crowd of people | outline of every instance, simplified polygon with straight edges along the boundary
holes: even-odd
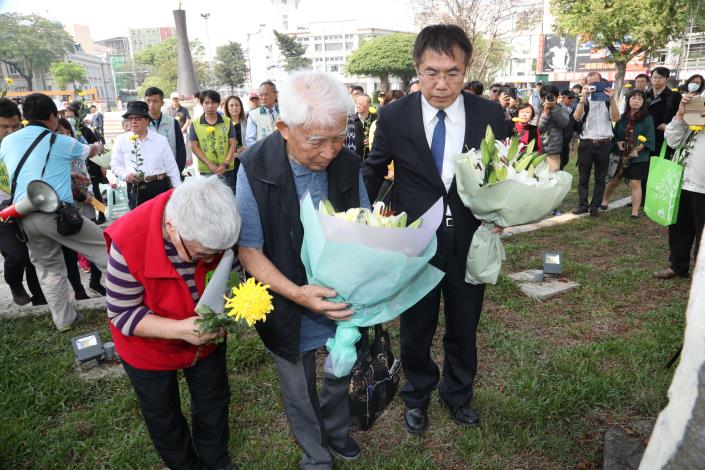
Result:
[[[5,276],[17,304],[48,304],[57,329],[68,330],[82,320],[67,297],[70,282],[78,299],[86,298],[76,266],[80,258],[91,273],[90,288],[107,298],[108,319],[116,349],[133,387],[155,449],[170,468],[234,468],[228,450],[228,412],[230,396],[225,358],[226,343],[212,342],[224,333],[199,333],[194,308],[204,289],[206,273],[214,268],[226,250],[233,249],[247,273],[271,288],[275,312],[256,328],[276,364],[288,423],[302,452],[301,468],[331,468],[333,459],[355,460],[362,451],[349,432],[348,376],[341,378],[325,373],[319,390],[315,354],[334,333],[336,324],[353,314],[347,304],[331,301],[336,291],[308,283],[301,259],[303,229],[299,217],[299,200],[309,193],[315,205],[328,199],[337,211],[370,206],[370,202],[383,197],[414,221],[441,197],[446,211],[437,233],[437,251],[431,263],[446,274],[441,283],[400,318],[401,359],[406,382],[399,392],[405,406],[403,425],[411,434],[423,434],[429,426],[428,405],[435,389],[456,424],[476,427],[481,417],[471,404],[477,364],[476,334],[486,287],[465,282],[466,254],[479,222],[462,202],[456,190],[452,157],[468,148],[478,148],[489,125],[498,140],[516,135],[525,145],[533,141],[554,173],[567,166],[573,140],[577,139],[579,206],[572,212],[597,217],[607,207],[620,180],[627,180],[632,197],[631,217],[638,218],[648,174],[648,161],[664,141],[672,149],[691,136],[683,120],[686,104],[705,89],[705,79],[697,74],[686,81],[682,95],[666,86],[670,71],[662,66],[636,78],[622,101],[596,71],[568,90],[539,82],[525,103],[513,87],[495,83],[487,91],[480,81],[463,82],[473,48],[465,33],[457,26],[433,25],[420,31],[412,53],[418,76],[406,91],[388,90],[376,105],[359,85],[349,89],[328,74],[313,72],[296,73],[280,86],[265,80],[248,98],[248,110],[240,98],[208,90],[198,93],[198,107],[189,112],[175,92],[167,105],[162,89],[148,87],[143,100],[130,102],[122,118],[125,131],[114,141],[109,170],[128,187],[130,211],[103,231],[91,199],[102,200],[99,185],[107,181],[104,169],[89,160],[104,151],[103,116],[91,109],[91,127],[82,122],[84,102],[77,101],[60,110],[50,98],[37,92],[24,98],[22,113],[14,102],[0,98],[0,157],[12,182],[6,205],[24,199],[31,181],[41,179],[53,186],[64,208],[80,212],[74,234],[58,234],[55,214],[32,212],[15,223],[0,223],[0,247],[5,258]],[[663,279],[689,274],[692,245],[699,246],[705,215],[705,133],[696,136],[686,164],[678,222],[669,228],[670,268],[654,274]],[[181,411],[176,371],[183,369],[192,402],[191,429]],[[430,353],[441,310],[445,318],[442,373]],[[195,160],[200,176],[184,177]],[[588,185],[594,168],[594,185],[591,199]],[[611,158],[618,164],[608,180]],[[23,288],[25,275],[31,296]]]

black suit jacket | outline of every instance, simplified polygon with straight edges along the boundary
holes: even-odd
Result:
[[[370,199],[375,200],[387,171],[387,165],[394,160],[394,186],[391,199],[392,209],[397,213],[406,211],[410,221],[417,219],[442,196],[445,209],[449,206],[454,220],[454,236],[452,242],[443,229],[438,230],[438,251],[431,263],[443,270],[454,269],[464,272],[466,257],[473,234],[480,223],[462,203],[456,191],[455,179],[447,192],[436,166],[427,141],[423,123],[420,92],[416,92],[395,101],[381,109],[378,115],[376,132],[371,152],[363,162],[361,170]],[[466,122],[463,152],[468,148],[478,148],[485,135],[487,126],[491,126],[497,139],[508,137],[502,107],[490,100],[463,92]]]

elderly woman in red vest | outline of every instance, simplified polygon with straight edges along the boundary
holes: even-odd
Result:
[[[204,288],[206,272],[215,268],[224,251],[234,246],[238,239],[240,223],[232,190],[216,177],[191,178],[175,189],[158,196],[120,218],[105,231],[109,255],[107,275],[107,306],[113,340],[135,391],[153,444],[167,466],[173,469],[194,469],[198,468],[223,469],[233,468],[228,454],[228,408],[230,395],[225,363],[225,344],[212,344],[218,333],[199,333],[194,308]],[[181,411],[177,375],[179,369],[183,370],[191,397],[192,409],[192,432]]]

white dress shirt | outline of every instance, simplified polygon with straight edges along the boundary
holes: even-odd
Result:
[[[150,176],[167,173],[173,188],[181,183],[178,167],[167,139],[153,130],[148,128],[147,134],[144,140],[137,139],[139,151],[143,160],[141,168],[145,176]],[[132,153],[135,143],[130,138],[134,132],[128,132],[117,137],[114,144],[111,157],[111,170],[119,179],[124,180],[129,173],[137,174],[139,170],[136,158]]]
[[[448,192],[454,176],[454,169],[453,158],[455,155],[463,152],[463,146],[465,139],[465,129],[466,117],[462,92],[451,105],[443,110],[446,112],[445,123],[446,132],[441,178]],[[425,133],[429,148],[431,148],[434,129],[438,121],[437,114],[439,110],[433,107],[422,94],[421,100],[422,106],[422,115]]]

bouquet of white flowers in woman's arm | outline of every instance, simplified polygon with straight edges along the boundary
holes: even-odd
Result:
[[[329,339],[327,345],[329,355],[324,369],[339,377],[348,376],[356,360],[355,343],[361,338],[357,327],[366,327],[392,320],[416,303],[439,283],[445,273],[427,263],[436,253],[435,233],[442,219],[443,204],[441,199],[418,220],[407,225],[406,214],[387,216],[378,204],[373,211],[357,208],[338,213],[327,202],[322,202],[317,212],[309,194],[301,201],[301,220],[304,227],[304,238],[300,256],[306,269],[309,284],[316,284],[334,289],[338,295],[333,301],[349,304],[353,314],[349,320],[338,322],[335,338]]]
[[[538,219],[558,206],[564,199],[571,187],[572,175],[562,171],[551,173],[543,157],[533,151],[534,141],[525,146],[515,137],[506,142],[496,141],[489,125],[484,139],[481,143],[480,150],[474,149],[454,157],[457,191],[465,206],[469,208],[475,217],[485,223],[475,232],[467,258],[465,281],[474,284],[488,283],[495,284],[505,255],[499,234],[492,232],[493,225],[504,227],[528,223]]]

